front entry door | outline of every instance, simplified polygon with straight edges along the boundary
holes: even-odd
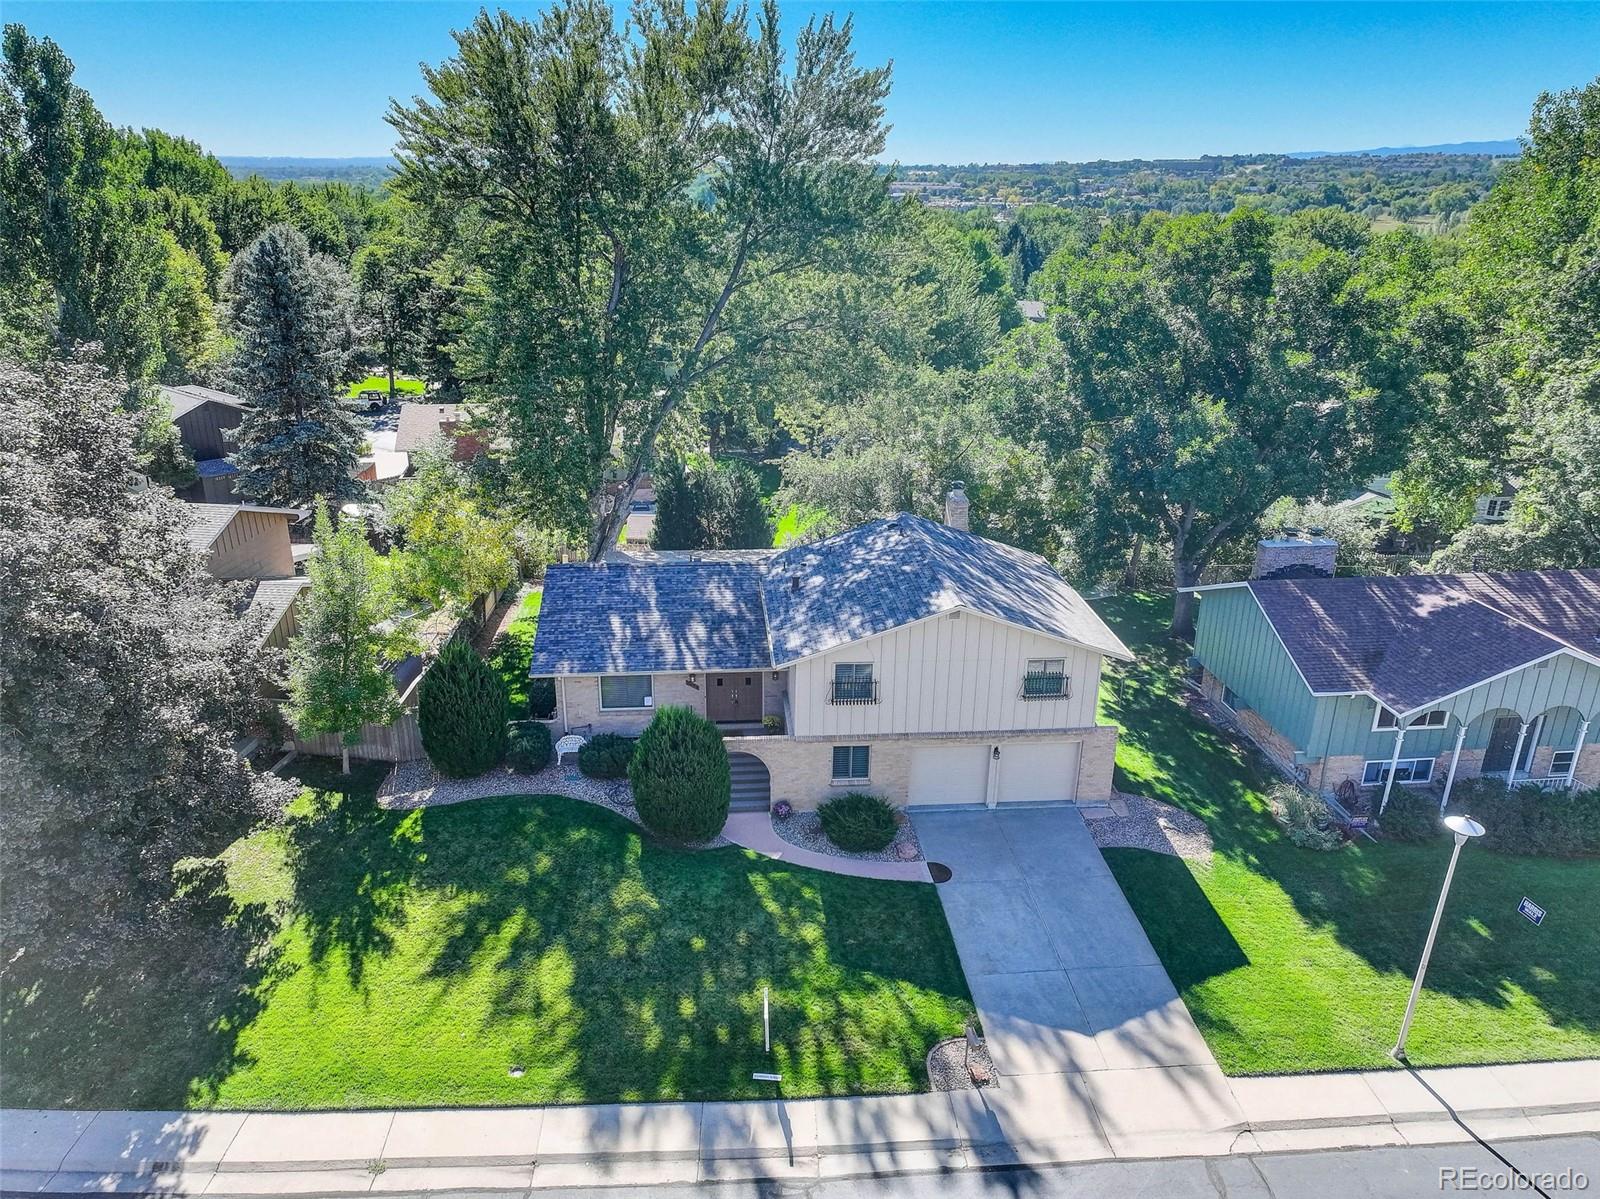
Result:
[[[762,676],[760,672],[708,675],[707,715],[713,722],[759,722],[762,715]]]
[[[1485,752],[1481,769],[1484,774],[1509,772],[1522,722],[1517,716],[1506,716],[1495,719]]]

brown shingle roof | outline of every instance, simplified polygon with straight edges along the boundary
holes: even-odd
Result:
[[[397,453],[412,453],[441,438],[445,426],[465,420],[470,416],[470,410],[461,404],[437,404],[405,403],[400,406],[394,448]]]

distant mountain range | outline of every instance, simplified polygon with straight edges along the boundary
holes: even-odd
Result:
[[[1478,154],[1504,156],[1520,155],[1521,145],[1517,139],[1502,139],[1417,146],[1381,147],[1371,149],[1330,151],[1324,150],[1290,152],[1287,157],[1299,159],[1326,157],[1383,157],[1413,154]]]

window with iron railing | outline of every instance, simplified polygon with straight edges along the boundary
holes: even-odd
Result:
[[[1041,700],[1067,698],[1070,693],[1070,681],[1065,671],[1065,659],[1036,659],[1028,661],[1020,695],[1025,700]]]
[[[873,704],[879,701],[878,683],[873,676],[873,667],[871,663],[841,663],[835,665],[833,678],[830,689],[830,702],[834,704]]]

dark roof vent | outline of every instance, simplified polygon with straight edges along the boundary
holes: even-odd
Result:
[[[798,591],[801,585],[801,581],[799,575],[791,575],[789,582],[791,591]]]

